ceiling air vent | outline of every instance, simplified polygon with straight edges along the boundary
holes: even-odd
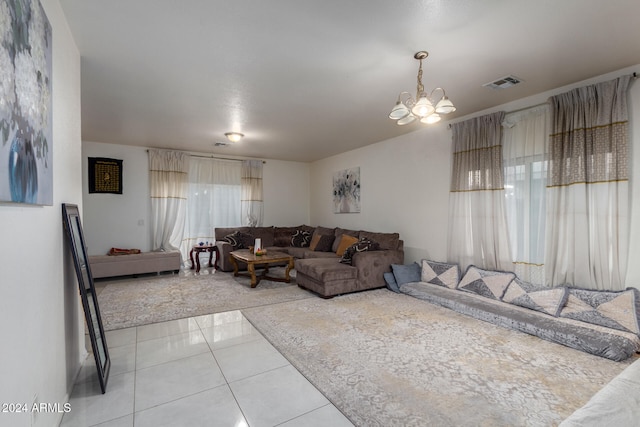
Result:
[[[225,147],[231,145],[229,142],[216,142],[215,141],[214,146],[219,147]]]
[[[523,80],[513,75],[509,75],[501,78],[489,83],[484,84],[483,87],[488,87],[494,89],[505,89],[513,86],[523,81]]]

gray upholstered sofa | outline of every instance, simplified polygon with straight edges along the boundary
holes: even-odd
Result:
[[[639,321],[640,293],[631,288],[621,292],[596,291],[565,287],[551,288],[538,287],[519,280],[513,273],[489,271],[470,266],[461,279],[456,277],[457,266],[422,260],[421,278],[401,284],[396,288],[400,292],[487,322],[522,332],[592,354],[616,361],[626,360],[640,350]]]
[[[326,298],[345,293],[369,289],[385,287],[384,272],[391,272],[391,264],[402,263],[404,259],[403,242],[397,233],[379,233],[360,230],[352,230],[339,228],[315,227],[302,225],[295,227],[250,227],[216,228],[215,234],[219,257],[218,265],[221,271],[233,271],[233,265],[229,258],[229,253],[235,249],[231,242],[238,238],[245,238],[244,246],[251,244],[256,238],[260,238],[264,249],[284,252],[294,257],[297,282],[299,286],[310,290]],[[354,241],[368,241],[376,243],[376,250],[352,251],[351,263],[340,262],[342,257],[341,251],[349,239],[343,236],[349,236]]]

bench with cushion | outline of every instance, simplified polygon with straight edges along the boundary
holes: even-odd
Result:
[[[158,273],[168,271],[178,272],[180,270],[181,260],[180,252],[175,251],[173,252],[144,252],[136,254],[116,255],[103,255],[89,256],[89,262],[93,278],[99,278],[141,274],[150,273]]]

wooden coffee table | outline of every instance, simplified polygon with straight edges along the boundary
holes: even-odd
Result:
[[[258,256],[245,249],[230,252],[230,260],[234,266],[234,276],[245,275],[251,277],[251,288],[255,288],[261,279],[266,279],[274,281],[290,283],[290,272],[294,267],[293,257],[283,252],[271,251],[264,255]],[[284,278],[280,278],[267,276],[269,268],[272,264],[287,262],[287,265]],[[247,263],[248,273],[244,274],[239,271],[238,260]],[[257,276],[255,271],[256,265],[262,266],[263,270],[261,275]]]

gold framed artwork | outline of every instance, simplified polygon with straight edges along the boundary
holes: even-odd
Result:
[[[94,158],[90,157],[88,160],[88,173],[89,193],[101,193],[122,194],[123,160],[104,158]]]

